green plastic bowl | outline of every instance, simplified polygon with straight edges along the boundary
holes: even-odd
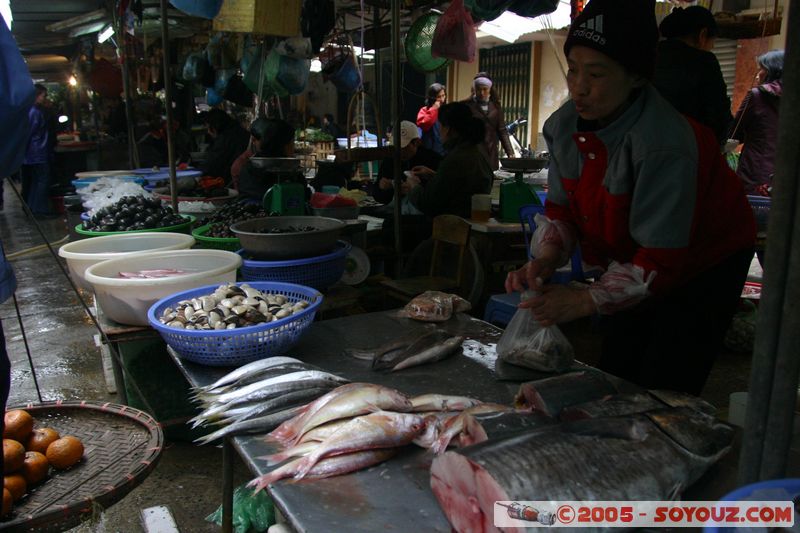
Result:
[[[196,217],[192,215],[181,214],[181,216],[186,219],[186,222],[176,225],[151,229],[124,231],[114,231],[110,232],[83,230],[83,222],[75,226],[75,230],[77,234],[90,237],[122,234],[126,234],[150,232],[173,232],[190,233],[190,229],[196,220]]]
[[[191,233],[195,239],[197,248],[206,249],[217,249],[235,252],[242,248],[238,237],[229,238],[209,237],[205,235],[209,230],[212,224],[208,224],[194,229]]]

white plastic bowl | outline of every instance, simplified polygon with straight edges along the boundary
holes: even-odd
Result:
[[[124,324],[141,326],[148,325],[147,312],[151,305],[160,299],[179,292],[206,285],[236,282],[236,271],[243,261],[237,253],[219,250],[198,249],[154,252],[149,252],[121,258],[102,261],[88,268],[85,273],[86,280],[92,284],[97,302],[105,314],[114,321]],[[168,277],[148,279],[124,278],[118,276],[120,272],[134,272],[150,269],[173,269],[182,270],[188,273]]]
[[[121,234],[88,238],[65,244],[59,250],[59,255],[66,259],[71,278],[78,286],[87,290],[92,290],[92,285],[85,279],[85,270],[98,262],[149,252],[188,249],[194,245],[195,238],[187,234],[166,232],[149,232],[143,233]]]

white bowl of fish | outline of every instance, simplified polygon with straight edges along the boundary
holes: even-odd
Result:
[[[242,261],[238,254],[220,250],[198,249],[151,252],[103,261],[88,268],[85,273],[86,280],[92,284],[97,304],[107,316],[117,322],[130,325],[148,325],[147,312],[151,305],[160,299],[178,292],[214,283],[218,284],[236,281],[236,272]]]
[[[236,284],[211,285],[185,291],[163,298],[151,306],[147,314],[150,325],[159,332],[166,343],[181,357],[192,362],[212,366],[234,366],[269,357],[281,355],[293,347],[313,321],[316,311],[323,299],[321,292],[309,287],[290,283],[254,281]]]
[[[96,263],[110,259],[125,257],[147,252],[189,249],[194,245],[195,239],[188,234],[165,232],[149,232],[144,233],[120,234],[83,239],[63,245],[59,250],[59,255],[65,259],[72,279],[78,286],[87,290],[92,290],[92,285],[85,279],[85,270]]]

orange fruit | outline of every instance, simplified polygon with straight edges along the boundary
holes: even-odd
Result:
[[[4,477],[4,488],[8,490],[11,493],[13,501],[17,501],[24,496],[27,491],[27,484],[23,476],[19,474],[12,474]]]
[[[60,469],[64,469],[69,467],[80,461],[83,454],[84,449],[83,445],[79,439],[73,436],[64,436],[51,443],[48,447],[46,453],[46,458],[54,468]]]
[[[2,513],[2,516],[5,516],[9,514],[12,508],[13,498],[9,490],[3,487]]]
[[[39,452],[33,451],[25,452],[25,457],[23,466],[21,472],[22,475],[29,486],[35,485],[46,478],[49,472],[49,463],[45,455]]]
[[[21,442],[26,442],[29,435],[33,428],[33,419],[25,410],[12,410],[6,412],[4,416],[4,425],[3,438],[12,439]]]
[[[3,439],[4,469],[4,473],[14,472],[20,469],[24,463],[25,453],[25,449],[18,441],[9,439]]]
[[[32,431],[28,439],[25,447],[27,451],[33,451],[45,454],[50,443],[60,438],[59,432],[51,428],[37,428]]]

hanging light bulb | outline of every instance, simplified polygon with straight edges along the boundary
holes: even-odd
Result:
[[[77,78],[73,75],[71,75],[68,80],[68,84],[73,87],[76,87],[78,83]]]

